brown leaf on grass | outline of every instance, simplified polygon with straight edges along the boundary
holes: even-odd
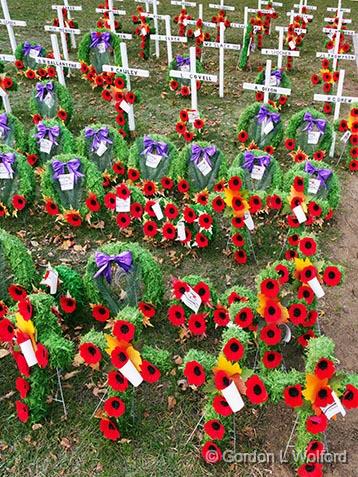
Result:
[[[151,322],[151,318],[149,317],[143,316],[143,325],[146,327],[154,327],[154,326]]]
[[[168,396],[167,400],[168,406],[168,410],[172,410],[176,405],[177,402],[175,397],[173,396]]]
[[[60,246],[57,248],[60,250],[68,250],[76,243],[72,240],[69,239],[65,240],[64,240]]]
[[[34,430],[34,431],[42,428],[43,426],[43,425],[39,423],[36,423],[32,425],[32,430]]]
[[[71,450],[72,446],[72,444],[70,440],[67,437],[63,437],[60,442],[60,446],[64,448],[67,452],[67,450]]]
[[[15,393],[15,391],[9,391],[8,393],[3,396],[0,397],[0,402],[4,400],[6,400],[12,397]]]
[[[77,367],[81,366],[84,362],[83,358],[81,357],[79,353],[77,353],[74,357],[72,365],[75,367]]]
[[[62,379],[65,381],[70,379],[72,378],[80,372],[80,370],[75,370],[70,372],[69,372],[63,375]]]
[[[181,356],[177,355],[178,356],[174,356],[174,360],[175,364],[180,365],[183,363],[183,360]]]
[[[4,348],[0,349],[0,359],[2,359],[10,354],[10,351],[6,349],[2,349]]]

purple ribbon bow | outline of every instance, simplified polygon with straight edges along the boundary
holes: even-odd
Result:
[[[326,182],[332,174],[332,170],[323,168],[319,169],[312,165],[312,163],[308,161],[305,165],[304,170],[304,171],[308,173],[316,178],[320,181],[320,185],[326,188],[327,188]]]
[[[64,174],[65,170],[65,167],[67,167],[69,173],[73,173],[74,177],[74,182],[77,183],[77,182],[80,177],[84,177],[84,173],[83,175],[79,170],[81,166],[80,160],[78,158],[74,158],[67,162],[63,162],[59,160],[56,160],[56,159],[52,161],[52,168],[54,172],[53,177],[54,180],[58,180],[60,175]]]
[[[40,101],[43,101],[45,97],[48,93],[52,93],[54,89],[54,85],[52,82],[48,82],[46,83],[37,83],[36,86],[36,90],[37,92],[36,97],[39,98]]]
[[[255,164],[255,163],[260,166],[268,167],[269,166],[271,161],[271,157],[267,155],[259,156],[255,156],[252,152],[246,151],[244,154],[244,161],[242,167],[247,170],[251,173]]]
[[[282,79],[282,71],[278,69],[273,71],[272,71],[270,76],[272,77],[272,76],[276,78],[278,81],[279,83]]]
[[[180,69],[181,66],[188,65],[190,66],[190,57],[184,57],[180,55],[177,55],[176,57],[176,61],[177,67],[179,67]]]
[[[108,128],[104,127],[99,129],[96,131],[93,129],[88,127],[85,131],[85,137],[88,139],[92,138],[91,152],[93,152],[97,150],[102,142],[106,144],[111,144],[114,142],[107,136],[109,136],[109,132]]]
[[[272,112],[264,105],[263,104],[260,108],[258,113],[256,117],[258,121],[259,124],[261,124],[266,120],[270,120],[275,124],[279,123],[281,119],[279,113]]]
[[[40,122],[37,126],[37,133],[35,136],[39,142],[47,137],[52,143],[58,145],[56,138],[59,136],[60,132],[60,127],[58,126],[48,127],[44,124]]]
[[[303,131],[312,131],[312,130],[315,124],[322,134],[323,133],[325,132],[326,124],[326,120],[324,119],[316,118],[318,119],[313,118],[312,114],[309,112],[305,112],[303,120],[307,123]]]
[[[8,124],[8,118],[6,113],[2,113],[4,114],[0,114],[0,130],[3,130],[3,132],[4,137],[5,139],[10,131],[10,127],[6,124]]]
[[[117,264],[126,274],[131,270],[133,261],[132,257],[132,253],[129,251],[125,251],[117,255],[108,255],[102,252],[96,252],[95,256],[95,260],[98,270],[95,274],[93,278],[97,278],[102,275],[108,283],[111,283],[112,277],[112,271],[111,267],[112,263]]]
[[[102,32],[104,33],[96,32],[91,32],[91,41],[90,48],[94,48],[98,47],[100,43],[104,43],[106,48],[110,48],[110,33],[108,32]]]
[[[192,162],[197,166],[203,157],[211,168],[212,163],[211,159],[215,154],[217,150],[216,151],[216,146],[208,146],[204,148],[203,148],[196,144],[193,144],[191,150],[191,162]]]
[[[149,154],[147,153],[152,153],[154,149],[155,149],[158,155],[167,157],[168,155],[168,144],[161,142],[153,140],[151,137],[146,135],[143,140],[144,149],[141,154],[144,155]]]
[[[12,176],[13,172],[14,172],[11,166],[15,161],[15,154],[13,153],[0,153],[0,164],[1,162],[4,166],[9,175]]]
[[[31,50],[35,50],[39,52],[40,53],[42,49],[42,46],[37,44],[31,45],[31,43],[27,41],[25,41],[23,45],[23,49],[22,50],[24,55],[27,56],[29,55]]]

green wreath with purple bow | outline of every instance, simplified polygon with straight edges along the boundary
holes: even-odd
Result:
[[[170,76],[170,71],[175,70],[185,71],[189,71],[190,67],[190,57],[188,56],[176,55],[175,59],[169,64],[167,78],[169,85],[169,90],[176,92],[177,95],[184,97],[189,97],[191,93],[190,87],[191,79],[186,79],[174,78]],[[205,72],[203,66],[200,60],[196,59],[196,72],[199,73]],[[197,86],[199,90],[200,87],[200,81],[197,81]]]
[[[90,72],[93,71],[95,75],[102,74],[103,72],[103,65],[111,65],[109,64],[121,65],[120,42],[119,38],[114,34],[105,30],[96,30],[84,35],[78,47],[78,57],[80,62],[87,66]]]
[[[73,109],[72,98],[66,87],[65,87],[58,82],[53,80],[48,80],[44,81],[38,82],[32,92],[30,100],[30,110],[33,115],[39,115],[43,118],[48,119],[53,119],[57,118],[67,124],[68,124],[72,117]]]
[[[27,145],[27,139],[24,127],[20,120],[15,116],[13,114],[4,112],[0,114],[0,145],[5,145],[21,152],[25,152]]]
[[[286,72],[282,70],[277,69],[272,71],[271,70],[270,82],[270,86],[285,88],[291,89],[291,82]],[[280,109],[287,104],[288,97],[280,94],[270,93],[269,96],[269,104],[270,104],[278,109]],[[263,69],[257,76],[255,79],[255,84],[264,84],[265,80],[265,69]],[[256,97],[257,100],[257,94]]]

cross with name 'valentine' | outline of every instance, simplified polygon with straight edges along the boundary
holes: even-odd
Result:
[[[60,33],[60,36],[62,48],[62,52],[65,60],[69,61],[68,45],[67,40],[67,35],[78,35],[82,32],[78,29],[66,27],[63,14],[63,7],[60,5],[56,5],[57,16],[59,24],[59,26],[53,26],[45,25],[45,31],[53,33]]]
[[[265,55],[272,55],[277,56],[277,68],[280,69],[282,68],[283,57],[299,57],[300,55],[299,51],[289,50],[284,50],[284,29],[280,27],[276,27],[276,31],[280,32],[279,33],[279,44],[277,49],[263,49],[262,48],[261,53]]]
[[[167,50],[168,66],[172,62],[173,58],[172,47],[172,43],[187,43],[188,40],[186,36],[185,37],[181,36],[175,36],[171,34],[171,18],[168,14],[165,19],[165,27],[166,31],[165,35],[161,35],[155,34],[150,35],[150,39],[157,41],[165,41],[167,45]]]
[[[103,65],[103,72],[117,73],[122,74],[126,76],[126,87],[129,92],[131,89],[130,76],[139,77],[149,77],[149,71],[141,69],[134,68],[130,68],[128,64],[127,46],[123,41],[120,45],[120,47],[122,66]],[[133,105],[128,103],[123,99],[119,106],[128,114],[128,123],[130,131],[135,131],[135,122]]]
[[[225,32],[225,25],[221,21],[220,25],[219,42],[212,42],[204,41],[204,47],[217,48],[219,49],[219,96],[224,98],[224,50],[233,50],[238,51],[241,49],[241,45],[238,44],[226,43],[224,38]]]
[[[15,35],[13,27],[16,26],[27,26],[27,22],[23,21],[12,20],[8,9],[7,0],[1,0],[1,5],[4,17],[4,18],[0,19],[0,25],[6,25],[8,33],[10,44],[13,52],[14,54],[17,46]]]
[[[71,12],[82,11],[82,6],[80,5],[70,5],[68,1],[69,0],[63,0],[63,6],[59,5],[53,5],[51,6],[52,10],[54,10],[58,11],[58,8],[61,7],[66,9],[67,18],[68,20],[72,20]],[[70,33],[71,48],[76,49],[77,47],[75,35],[76,34]]]
[[[269,98],[269,94],[271,93],[285,95],[291,95],[291,88],[285,88],[277,86],[270,86],[271,82],[271,75],[272,61],[267,59],[265,70],[265,77],[264,84],[249,83],[245,82],[243,85],[243,89],[254,91],[259,91],[264,93],[264,98],[263,102],[268,104]]]
[[[171,77],[182,79],[190,79],[191,83],[191,109],[198,112],[197,89],[197,81],[204,81],[208,82],[217,83],[218,80],[217,75],[212,75],[204,73],[197,73],[196,68],[196,47],[190,47],[190,67],[189,71],[171,70],[169,73]]]

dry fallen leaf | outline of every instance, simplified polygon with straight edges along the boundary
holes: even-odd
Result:
[[[168,409],[171,410],[175,407],[176,403],[176,400],[174,396],[168,396],[167,403],[168,401]]]
[[[70,379],[76,375],[81,371],[79,370],[76,370],[69,372],[65,374],[64,375],[62,379],[65,381]]]
[[[6,349],[0,349],[0,359],[2,359],[10,354],[10,351]]]

